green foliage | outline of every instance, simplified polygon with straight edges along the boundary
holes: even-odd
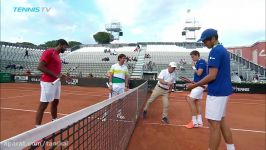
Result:
[[[56,47],[57,40],[50,40],[52,41],[48,41],[43,44],[42,44],[38,46],[47,47]],[[82,43],[75,41],[69,41],[68,43],[70,48],[76,46],[83,44]]]
[[[22,45],[25,46],[37,46],[35,44],[28,42],[17,42],[16,44]]]
[[[112,40],[113,42],[113,35],[109,34],[111,33],[103,32],[97,32],[97,33],[93,35],[95,41],[99,44],[109,44]]]
[[[46,47],[56,47],[57,40],[51,40],[53,41],[48,41],[43,44],[45,48]]]
[[[75,41],[69,41],[68,44],[69,42],[69,47],[72,47],[77,46],[82,44],[82,43]]]

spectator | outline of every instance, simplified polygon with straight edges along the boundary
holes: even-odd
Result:
[[[93,78],[93,74],[91,72],[89,75],[89,78]]]
[[[27,69],[26,74],[26,75],[30,76],[28,75],[31,75],[31,73],[30,69]]]
[[[79,75],[79,76],[77,77],[82,78],[82,72],[80,70]]]
[[[24,58],[27,57],[28,59],[29,55],[27,48],[25,52]]]
[[[241,74],[239,77],[241,80],[242,81],[244,81],[244,78]]]
[[[254,83],[258,82],[259,78],[257,74],[255,74],[253,78],[253,82],[256,82]]]

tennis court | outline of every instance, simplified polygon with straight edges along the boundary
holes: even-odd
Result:
[[[1,141],[17,134],[28,130],[34,128],[35,124],[35,116],[37,108],[39,104],[40,90],[39,84],[18,83],[14,83],[2,84],[1,82]],[[73,86],[62,86],[62,90],[61,99],[58,109],[59,117],[62,117],[66,115],[82,109],[91,105],[99,102],[108,98],[108,88],[92,88]],[[44,115],[43,123],[51,122],[50,108],[48,106]]]
[[[208,131],[206,119],[204,121],[204,128],[191,129],[187,129],[183,126],[190,121],[190,112],[184,97],[188,92],[176,92],[171,94],[169,111],[170,125],[161,125],[162,102],[160,98],[152,104],[148,111],[148,118],[144,121],[141,117],[138,121],[128,146],[128,150],[159,150],[163,149],[168,150],[206,150],[208,146]],[[259,150],[265,150],[265,95],[261,94],[233,94],[228,104],[227,119],[228,123],[232,129],[234,141],[237,149],[246,150],[254,149]],[[39,103],[39,96],[40,92],[39,88],[39,84],[17,83],[9,83],[7,84],[1,84],[1,141],[18,134],[33,128],[34,126],[35,111]],[[61,101],[59,105],[59,116],[62,117],[73,112],[77,111],[107,99],[108,95],[108,89],[95,87],[94,88],[73,86],[62,86],[62,90]],[[49,108],[48,108],[43,120],[44,123],[50,122]],[[221,150],[226,148],[223,141],[220,146]],[[206,103],[203,101],[202,106]]]

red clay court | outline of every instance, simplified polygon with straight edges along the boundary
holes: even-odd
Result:
[[[148,111],[148,118],[144,121],[141,116],[138,122],[128,146],[128,150],[207,150],[208,146],[208,136],[209,132],[205,118],[204,121],[204,128],[187,129],[183,126],[191,120],[189,108],[185,100],[185,96],[189,92],[176,92],[171,94],[170,99],[169,115],[170,123],[169,125],[165,125],[161,124],[162,106],[162,102],[160,98],[152,104]],[[227,112],[227,121],[232,130],[235,145],[237,150],[265,150],[265,94],[233,94],[229,100]],[[1,141],[28,130],[34,127],[35,114],[39,101],[40,89],[39,84],[19,83],[1,83],[1,137],[0,135]],[[61,101],[59,105],[59,118],[106,99],[108,96],[108,88],[69,86],[62,86]],[[48,108],[43,120],[44,123],[49,122],[51,119]],[[221,141],[220,150],[225,149],[224,141]],[[202,103],[204,113],[205,98]]]

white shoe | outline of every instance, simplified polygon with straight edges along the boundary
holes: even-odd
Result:
[[[198,123],[198,127],[203,127],[203,123]]]

